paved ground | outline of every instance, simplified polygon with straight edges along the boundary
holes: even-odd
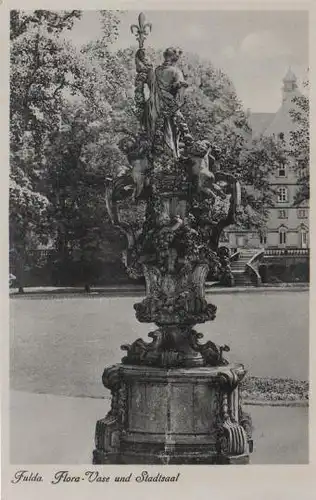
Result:
[[[104,367],[119,361],[123,354],[119,347],[140,337],[147,338],[147,333],[154,329],[153,325],[139,324],[134,315],[133,304],[141,298],[96,298],[77,297],[40,300],[14,299],[10,301],[11,315],[11,387],[16,390],[63,395],[104,397],[101,377]],[[209,295],[209,299],[219,307],[215,322],[197,326],[198,330],[205,333],[205,340],[211,339],[222,344],[227,344],[231,347],[230,360],[244,362],[253,376],[287,377],[299,380],[308,380],[308,292],[263,292],[255,293]]]
[[[75,464],[90,463],[95,421],[106,413],[110,400],[94,399],[109,395],[100,382],[104,367],[119,361],[122,355],[119,346],[141,337],[145,339],[154,326],[137,323],[131,306],[141,298],[103,298],[82,297],[46,299],[35,298],[30,300],[15,298],[10,301],[11,382],[12,393],[10,422],[11,426],[11,460],[16,463],[62,463]],[[217,318],[214,322],[197,327],[205,334],[205,340],[211,339],[218,343],[231,345],[230,360],[244,362],[253,376],[287,377],[300,380],[308,380],[308,292],[281,292],[263,291],[255,293],[232,294],[226,293],[209,295],[208,299],[218,306]],[[251,406],[250,410],[254,421],[256,449],[251,463],[307,463],[308,408],[259,407]]]
[[[96,420],[103,417],[109,408],[109,400],[105,400],[85,398],[75,398],[34,394],[12,391],[11,396],[11,440],[11,455],[10,460],[12,464],[76,464],[80,465],[91,464],[91,455],[94,444],[94,431]],[[255,449],[251,459],[251,464],[301,464],[308,463],[308,438],[307,434],[308,422],[308,408],[267,407],[247,406],[246,411],[251,413],[255,427],[254,434]]]

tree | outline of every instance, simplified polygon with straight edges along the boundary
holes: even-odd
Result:
[[[48,133],[59,125],[59,113],[62,103],[61,92],[67,85],[67,79],[73,58],[62,44],[59,37],[63,29],[70,29],[74,21],[80,14],[76,11],[54,13],[50,11],[35,11],[31,13],[13,10],[10,14],[10,28],[11,48],[10,52],[11,68],[10,93],[10,243],[14,247],[21,292],[23,288],[23,272],[26,256],[31,246],[47,240],[49,232],[46,216],[49,203],[47,198],[41,189],[41,176],[46,160],[44,151]]]
[[[184,73],[188,75],[189,91],[182,111],[195,137],[199,139],[205,138],[215,147],[221,171],[237,176],[240,182],[242,190],[241,204],[234,218],[231,211],[221,225],[222,229],[232,224],[236,224],[245,229],[254,229],[260,232],[264,229],[269,213],[269,207],[273,205],[274,191],[269,182],[269,174],[280,162],[284,157],[285,152],[280,140],[269,137],[252,138],[247,116],[238,97],[231,81],[221,70],[217,69],[209,62],[200,60],[195,56],[186,53],[182,64]]]
[[[31,12],[11,11],[11,37],[10,150],[11,159],[10,216],[10,239],[22,263],[31,245],[41,242],[46,242],[49,236],[54,236],[57,224],[47,183],[48,173],[54,166],[54,158],[50,155],[56,152],[52,146],[59,134],[69,101],[79,102],[94,122],[98,118],[111,127],[111,106],[107,97],[109,90],[113,86],[111,80],[97,63],[86,52],[81,53],[62,37],[63,31],[71,29],[75,20],[82,14],[78,11],[61,11],[57,12],[40,10]],[[104,43],[111,38],[117,28],[113,24],[114,13],[110,17],[111,23],[103,37]],[[103,13],[103,25],[106,29],[107,14]],[[40,202],[42,209],[38,211]],[[110,138],[107,144],[112,144]],[[25,210],[19,209],[25,205]]]
[[[12,173],[9,186],[10,192],[9,206],[10,220],[10,247],[14,252],[14,256],[15,270],[17,277],[20,292],[23,292],[23,280],[25,267],[29,260],[28,249],[36,247],[41,242],[47,242],[47,237],[42,236],[47,233],[47,217],[48,199],[43,195],[38,192],[34,191],[30,179],[26,176],[21,168],[16,167]]]
[[[51,216],[55,224],[55,238],[58,264],[62,280],[73,280],[76,273],[76,283],[86,284],[86,288],[97,279],[97,274],[100,270],[101,264],[114,252],[118,253],[117,245],[111,251],[108,240],[109,230],[109,220],[105,200],[105,188],[106,178],[124,159],[116,145],[111,142],[112,137],[109,133],[107,123],[93,118],[89,109],[83,107],[84,102],[67,104],[63,111],[63,126],[62,131],[56,133],[51,142],[51,148],[48,154],[49,160],[45,181],[50,206]],[[64,273],[68,271],[68,278]]]
[[[62,112],[62,129],[52,136],[50,142],[51,146],[47,153],[47,174],[45,182],[52,209],[52,218],[55,222],[56,230],[56,246],[59,263],[67,262],[66,266],[62,265],[63,269],[73,269],[72,275],[76,274],[77,282],[84,282],[87,290],[97,278],[98,271],[106,259],[119,255],[120,241],[115,245],[112,238],[113,230],[110,226],[104,197],[106,179],[125,165],[127,161],[117,146],[123,125],[134,120],[134,116],[131,107],[131,92],[127,93],[132,85],[122,64],[117,56],[109,51],[109,46],[116,37],[118,20],[113,12],[106,11],[100,13],[104,32],[101,39],[87,44],[81,50],[83,56],[95,71],[93,79],[86,79],[80,98],[64,104]],[[117,231],[114,232],[117,239]]]
[[[12,41],[29,30],[31,25],[33,26],[45,24],[48,32],[52,32],[59,33],[64,30],[72,28],[75,20],[81,18],[81,12],[77,10],[56,12],[47,10],[35,10],[31,13],[17,10],[10,10],[10,38]]]
[[[305,201],[309,200],[310,196],[310,175],[309,171],[310,157],[310,146],[309,123],[309,99],[308,95],[301,95],[294,98],[293,101],[294,107],[290,112],[295,128],[291,131],[290,142],[290,154],[293,159],[294,157],[295,166],[298,176],[298,182],[299,188],[295,197],[295,204],[298,205]],[[304,87],[308,87],[308,82],[306,82]]]

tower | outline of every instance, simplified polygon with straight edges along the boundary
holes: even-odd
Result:
[[[292,99],[298,88],[297,81],[297,79],[290,66],[283,80],[283,85],[282,89],[283,95],[283,102],[289,99]]]

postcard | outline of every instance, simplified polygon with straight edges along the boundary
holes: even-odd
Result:
[[[312,353],[310,296],[313,277],[310,179],[313,87],[312,82],[312,6],[306,3],[158,3],[18,2],[1,1],[2,66],[1,84],[4,228],[2,314],[3,319],[2,412],[2,499],[107,498],[212,498],[271,499],[311,498],[315,481],[313,471],[311,384]]]

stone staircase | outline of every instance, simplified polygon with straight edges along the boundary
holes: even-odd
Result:
[[[259,284],[255,282],[254,277],[252,279],[247,270],[246,264],[261,250],[257,249],[241,249],[236,260],[231,261],[231,268],[233,276],[234,276],[235,286],[256,286]]]

